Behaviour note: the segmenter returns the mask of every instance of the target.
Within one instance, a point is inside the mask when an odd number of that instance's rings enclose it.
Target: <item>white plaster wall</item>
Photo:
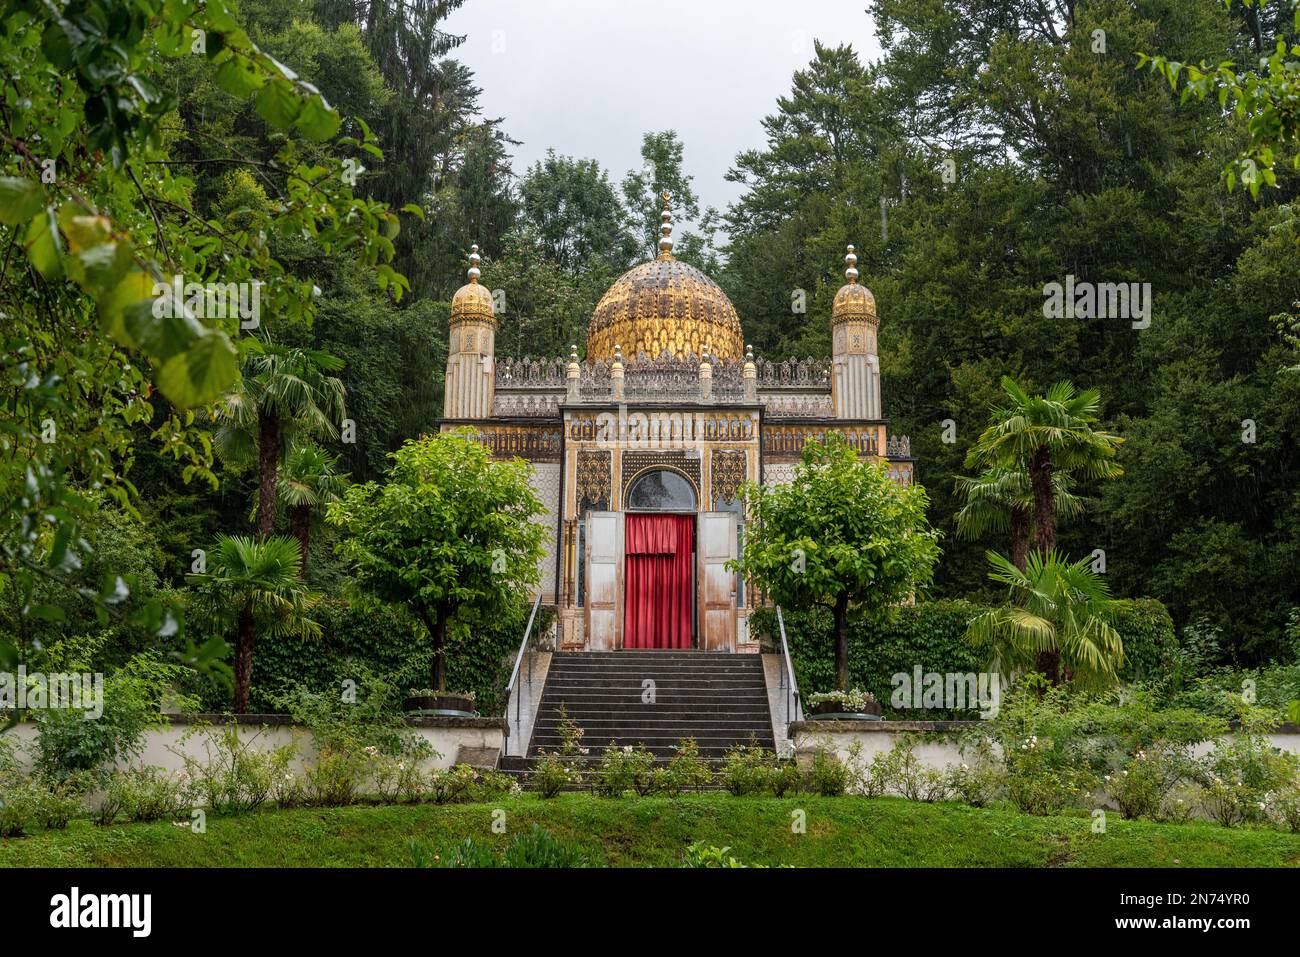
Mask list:
[[[134,764],[154,765],[171,772],[185,769],[184,754],[203,761],[208,757],[205,748],[208,738],[201,726],[174,721],[168,728],[147,732],[144,739],[144,750]],[[416,725],[411,729],[430,744],[438,756],[429,765],[438,768],[447,768],[454,765],[462,748],[482,748],[503,749],[505,735],[499,727],[429,727]],[[292,763],[296,771],[303,771],[303,759],[314,757],[315,753],[310,734],[304,728],[280,724],[263,726],[240,724],[239,737],[256,749],[269,751],[290,743],[297,743],[299,757]],[[20,761],[30,768],[34,752],[36,725],[24,722],[6,733],[21,743]]]

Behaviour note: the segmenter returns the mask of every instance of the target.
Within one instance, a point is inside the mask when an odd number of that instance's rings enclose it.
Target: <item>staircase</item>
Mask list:
[[[754,743],[771,750],[775,746],[762,660],[758,655],[686,651],[559,652],[552,657],[526,758],[502,758],[502,769],[518,773],[529,771],[539,749],[555,753],[560,747],[561,706],[585,733],[581,745],[589,750],[587,761],[594,764],[611,741],[618,746],[642,746],[654,754],[657,762],[668,762],[682,738],[694,738],[702,758],[711,762],[720,761],[731,746]]]

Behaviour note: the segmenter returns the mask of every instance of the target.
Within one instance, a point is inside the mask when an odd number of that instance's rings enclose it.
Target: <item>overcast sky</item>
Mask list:
[[[550,147],[559,153],[597,159],[617,184],[628,169],[640,166],[639,148],[642,132],[674,128],[684,141],[686,168],[704,205],[723,207],[738,196],[739,188],[723,179],[739,151],[763,145],[761,119],[774,111],[777,97],[790,91],[792,73],[812,58],[812,40],[851,44],[865,63],[880,56],[863,0],[469,0],[445,22],[445,29],[469,38],[451,54],[474,70],[486,116],[504,117],[507,134],[524,142],[516,149],[515,171],[521,173]]]

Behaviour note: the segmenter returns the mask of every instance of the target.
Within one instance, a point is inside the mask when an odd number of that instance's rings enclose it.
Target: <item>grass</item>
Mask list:
[[[920,866],[991,867],[1203,867],[1300,866],[1300,836],[1262,829],[1228,829],[1208,823],[1164,824],[1108,818],[1106,833],[1094,834],[1087,816],[1035,818],[1004,808],[978,809],[952,804],[921,804],[894,798],[738,798],[723,794],[698,794],[679,798],[607,799],[574,793],[546,801],[529,794],[486,804],[325,808],[263,811],[238,817],[208,817],[206,835],[167,822],[98,828],[87,821],[75,821],[65,830],[0,841],[0,866],[105,867],[412,866],[411,841],[418,841],[428,855],[445,856],[468,836],[499,847],[537,822],[562,840],[583,847],[592,860],[613,866],[680,866],[686,846],[695,841],[732,848],[730,854],[748,863],[807,867]],[[505,809],[508,835],[492,833],[493,810]],[[806,813],[806,834],[792,832],[792,811]]]

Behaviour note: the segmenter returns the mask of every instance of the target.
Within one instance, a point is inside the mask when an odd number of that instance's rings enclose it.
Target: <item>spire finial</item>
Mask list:
[[[661,194],[663,201],[663,209],[661,213],[661,224],[660,229],[661,237],[658,244],[660,252],[659,259],[672,259],[673,242],[671,238],[672,226],[672,213],[670,207],[670,193],[665,189]]]
[[[481,274],[478,267],[480,260],[479,251],[479,246],[475,244],[471,246],[471,251],[469,257],[470,267],[467,274],[471,284],[476,284]]]
[[[856,267],[857,259],[854,245],[847,245],[847,253],[845,257],[846,268],[845,275],[848,283],[853,284],[857,282],[859,273]]]

